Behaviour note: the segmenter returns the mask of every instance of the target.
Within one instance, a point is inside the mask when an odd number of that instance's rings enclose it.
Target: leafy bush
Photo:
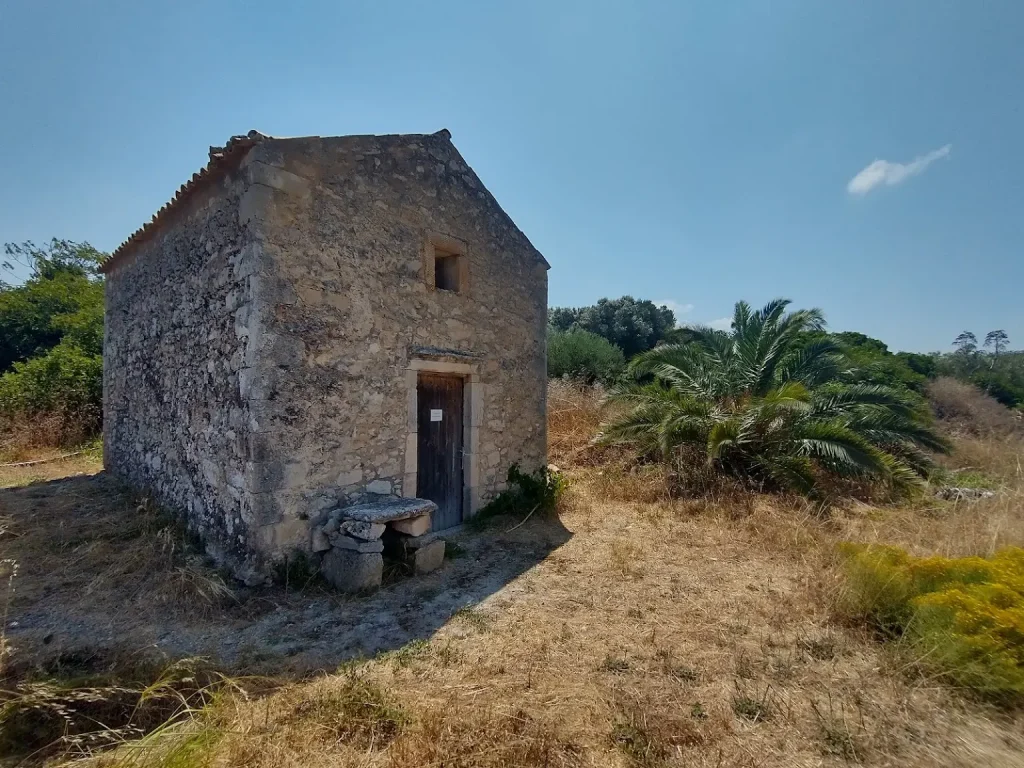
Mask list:
[[[97,354],[101,352],[103,329],[103,284],[97,274],[97,267],[103,255],[87,244],[54,239],[48,246],[41,248],[31,243],[6,244],[4,267],[10,269],[16,262],[31,270],[31,276],[21,285],[9,285],[0,278],[0,374],[9,369],[11,364],[44,353],[68,336],[85,350]]]
[[[567,481],[562,474],[543,467],[532,473],[523,473],[517,464],[509,468],[507,476],[507,488],[480,509],[471,521],[478,525],[485,525],[492,518],[503,515],[528,515],[539,511],[549,513],[554,511],[560,498],[567,487]]]
[[[103,365],[102,356],[84,351],[71,342],[63,341],[46,353],[23,362],[14,363],[12,370],[0,376],[0,412],[30,414],[52,411],[75,412],[91,411],[97,419],[102,401],[102,379]]]
[[[13,272],[15,263],[29,269],[29,277],[19,285],[0,280],[0,427],[7,444],[69,444],[87,438],[98,430],[101,420],[104,287],[97,268],[104,255],[87,244],[55,239],[42,248],[31,243],[7,244],[0,269]]]
[[[938,370],[936,356],[916,353],[898,352],[895,356],[900,360],[911,370],[915,373],[930,379],[934,379],[938,374]]]
[[[948,451],[947,443],[932,430],[926,410],[904,392],[877,385],[844,383],[840,377],[850,367],[838,343],[825,335],[807,344],[807,334],[823,330],[824,322],[819,310],[784,311],[790,302],[778,299],[755,313],[744,301],[736,305],[731,332],[692,328],[690,343],[663,346],[638,356],[629,366],[637,381],[613,390],[612,399],[627,407],[602,427],[601,442],[633,445],[641,455],[671,464],[696,452],[702,452],[708,465],[751,486],[816,493],[821,475],[879,480],[895,490],[919,484],[934,465],[924,450]]]
[[[842,332],[829,335],[833,340],[839,344],[849,365],[841,374],[840,379],[848,383],[873,384],[922,395],[928,380],[928,375],[917,370],[909,363],[907,354],[894,355],[882,341],[856,332]],[[913,356],[914,362],[919,368],[927,368],[927,364],[918,358],[931,361],[926,355]]]
[[[551,309],[549,321],[552,328],[557,331],[582,330],[599,335],[622,350],[627,358],[655,347],[660,341],[665,340],[675,327],[676,319],[672,310],[665,306],[659,307],[649,300],[638,300],[629,295],[616,299],[601,298],[596,305],[577,308],[562,307]]]
[[[624,354],[620,349],[602,337],[590,332],[579,330],[551,331],[548,337],[548,376],[554,378],[571,378],[590,384],[597,382],[609,383],[622,372],[625,366]]]
[[[868,622],[887,637],[900,638],[909,644],[914,658],[930,671],[991,700],[1005,704],[1024,703],[1024,549],[1010,547],[989,558],[913,557],[896,546],[844,545],[846,586],[841,608],[851,616]]]
[[[969,379],[970,383],[1006,407],[1013,408],[1024,402],[1024,384],[1018,383],[1007,373],[999,370],[983,369],[971,375]]]

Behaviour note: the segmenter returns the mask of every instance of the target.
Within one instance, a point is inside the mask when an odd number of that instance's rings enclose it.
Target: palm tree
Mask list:
[[[680,460],[697,449],[710,465],[757,487],[787,489],[814,494],[818,474],[879,479],[900,490],[919,483],[932,466],[926,450],[945,452],[949,446],[931,428],[911,397],[880,385],[844,385],[838,380],[845,362],[839,345],[819,332],[826,326],[820,309],[785,311],[791,302],[778,298],[756,312],[744,301],[736,304],[730,333],[704,327],[692,328],[689,343],[660,346],[635,358],[629,367],[636,380],[613,390],[608,397],[626,409],[601,426],[600,442],[632,445],[641,453],[664,461]]]

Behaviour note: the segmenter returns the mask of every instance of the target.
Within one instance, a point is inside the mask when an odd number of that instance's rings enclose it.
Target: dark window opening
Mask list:
[[[459,276],[459,255],[435,252],[434,266],[435,288],[456,292],[460,291]]]

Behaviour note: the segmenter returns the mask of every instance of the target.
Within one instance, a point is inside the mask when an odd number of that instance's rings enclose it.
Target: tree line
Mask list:
[[[549,314],[548,353],[548,376],[611,385],[621,378],[634,358],[659,346],[683,343],[698,338],[707,329],[679,327],[671,309],[629,296],[616,299],[603,298],[594,305],[576,308],[556,307]],[[823,327],[804,329],[797,344],[805,346],[826,339],[832,340],[841,348],[850,368],[849,379],[922,393],[928,380],[941,376],[950,376],[973,384],[1008,407],[1024,406],[1024,352],[1009,351],[1010,339],[1004,330],[990,331],[980,344],[975,334],[966,331],[954,339],[954,352],[925,354],[891,351],[883,341],[855,331],[832,332]]]
[[[6,244],[0,267],[0,428],[44,414],[57,415],[69,438],[96,432],[101,425],[102,393],[103,281],[98,267],[106,255],[85,242],[55,239],[40,247],[31,242]],[[970,382],[1009,407],[1024,405],[1024,352],[1009,351],[1010,337],[1002,330],[989,331],[982,340],[967,330],[954,339],[955,352],[943,354],[892,353],[882,341],[856,332],[829,332],[822,323],[803,328],[792,342],[794,350],[811,350],[825,342],[836,344],[848,365],[843,374],[844,383],[886,386],[921,395],[928,380],[944,374]],[[631,361],[658,348],[690,344],[708,338],[709,329],[680,327],[672,310],[648,300],[625,296],[615,299],[605,298],[587,307],[554,307],[549,314],[548,349],[548,375],[611,385],[629,376]],[[15,282],[16,271],[28,276]]]

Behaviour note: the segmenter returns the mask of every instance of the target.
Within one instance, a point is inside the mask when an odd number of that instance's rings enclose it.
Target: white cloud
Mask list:
[[[730,330],[733,318],[730,316],[724,317],[713,320],[707,323],[709,327],[720,330]]]
[[[876,159],[853,177],[847,185],[847,189],[850,194],[862,196],[879,186],[883,184],[891,186],[899,184],[908,178],[922,173],[934,162],[949,155],[951,148],[951,143],[940,148],[918,157],[906,164],[889,162],[885,160]]]
[[[656,300],[653,302],[657,307],[666,306],[673,311],[676,320],[677,326],[681,326],[683,316],[691,312],[694,308],[693,303],[682,303],[667,299],[662,300]]]

